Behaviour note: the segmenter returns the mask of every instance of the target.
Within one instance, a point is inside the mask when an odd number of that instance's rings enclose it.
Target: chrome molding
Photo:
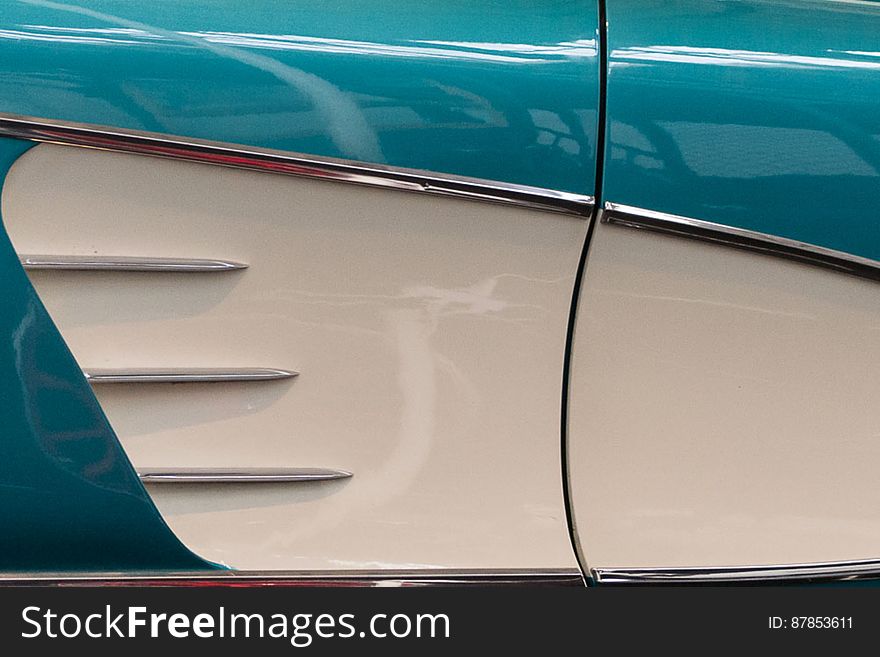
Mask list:
[[[146,484],[239,484],[297,483],[327,481],[350,478],[354,474],[343,470],[324,468],[139,468],[137,472],[142,482]]]
[[[767,582],[771,583],[815,581],[849,581],[880,578],[880,560],[871,560],[779,565],[730,567],[623,568],[595,568],[591,570],[592,579],[599,584],[691,584],[758,583]]]
[[[56,587],[129,586],[222,587],[226,586],[325,587],[424,587],[435,586],[446,587],[477,586],[482,587],[551,586],[582,587],[586,585],[580,571],[567,569],[461,570],[423,569],[419,570],[358,571],[242,571],[230,570],[201,572],[89,573],[0,573],[0,586],[47,586]]]
[[[493,202],[589,217],[594,203],[593,197],[543,188],[351,161],[151,133],[5,114],[0,114],[0,136],[32,141],[146,155],[365,185],[415,192]]]
[[[120,256],[102,256],[94,255],[88,256],[66,255],[23,255],[18,256],[25,270],[109,271],[130,272],[192,272],[199,273],[233,271],[248,268],[247,264],[223,260],[180,258],[163,258]]]
[[[298,376],[298,372],[272,368],[155,368],[127,368],[123,369],[89,369],[82,372],[91,384],[106,384],[207,383],[253,382],[282,380]]]
[[[646,229],[716,243],[807,263],[870,279],[880,280],[880,261],[870,259],[790,239],[701,220],[678,216],[610,202],[606,202],[602,214],[602,222],[633,228]]]

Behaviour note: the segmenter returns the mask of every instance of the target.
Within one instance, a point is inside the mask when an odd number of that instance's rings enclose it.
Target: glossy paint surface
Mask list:
[[[248,263],[248,269],[221,273],[31,271],[32,281],[82,368],[275,367],[300,372],[297,377],[272,382],[95,386],[95,392],[136,468],[333,468],[352,472],[354,477],[333,481],[275,485],[165,484],[148,487],[160,511],[179,538],[200,556],[245,570],[396,570],[418,568],[577,568],[566,521],[561,472],[560,406],[568,318],[577,265],[589,222],[580,216],[133,155],[41,144],[20,158],[9,175],[2,201],[11,240],[21,252],[212,258]]]
[[[570,488],[574,522],[583,564],[589,567],[751,566],[845,561],[880,558],[880,488],[877,483],[880,370],[880,290],[877,283],[802,264],[696,241],[599,223],[594,232],[582,288],[572,354],[568,438]]]
[[[0,5],[0,112],[141,130],[455,174],[593,195],[598,101],[597,9],[595,0],[532,2],[465,1],[411,4],[381,0],[316,0],[311,2],[216,0],[161,0],[136,4],[127,0],[88,0],[68,3],[45,0],[1,0]]]
[[[880,2],[832,2],[813,0],[675,0],[660,3],[643,0],[608,0],[609,71],[607,96],[608,128],[603,200],[767,233],[879,260],[880,256]]]
[[[189,552],[170,532],[134,472],[78,366],[33,289],[5,232],[0,235],[0,270],[2,309],[0,313],[0,415],[0,567],[2,571],[44,570],[200,569],[213,567]],[[12,163],[32,144],[0,139],[0,185]]]

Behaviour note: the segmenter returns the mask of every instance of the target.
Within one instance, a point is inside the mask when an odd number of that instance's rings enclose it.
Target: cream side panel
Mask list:
[[[32,272],[32,281],[83,368],[256,366],[295,369],[301,376],[285,382],[264,383],[95,386],[96,392],[135,467],[276,466],[341,468],[355,473],[353,479],[319,484],[152,486],[150,492],[173,530],[200,556],[244,569],[509,568],[577,567],[567,532],[561,484],[559,427],[562,372],[570,294],[587,222],[580,218],[493,205],[127,155],[40,144],[23,156],[10,172],[2,199],[8,230],[20,253],[220,258],[249,263],[247,271],[210,274]]]
[[[576,532],[583,558],[590,567],[643,567],[753,565],[817,562],[880,557],[880,403],[880,284],[827,270],[696,241],[600,223],[594,234],[579,303],[571,373],[569,466]]]

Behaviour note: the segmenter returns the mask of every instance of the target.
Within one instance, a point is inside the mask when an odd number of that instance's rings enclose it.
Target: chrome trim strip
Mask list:
[[[293,483],[326,481],[351,478],[353,474],[348,471],[326,468],[139,468],[137,472],[142,482],[146,484],[239,484]]]
[[[606,202],[602,214],[602,222],[633,228],[640,228],[717,243],[833,269],[841,272],[880,281],[880,261],[870,259],[799,241],[711,222],[624,205]]]
[[[222,260],[182,258],[164,258],[121,256],[106,256],[92,255],[88,256],[68,255],[41,255],[23,254],[18,257],[26,270],[112,271],[135,272],[219,272],[246,269],[249,265],[237,262]]]
[[[298,371],[271,368],[126,368],[124,369],[88,369],[83,372],[85,377],[93,384],[144,383],[148,384],[163,383],[219,383],[269,381],[288,379],[298,376]]]
[[[407,191],[486,201],[589,217],[595,200],[590,196],[523,185],[322,157],[303,154],[166,135],[0,113],[0,136],[33,141],[170,158],[240,168],[389,188]]]
[[[821,580],[822,581],[849,581],[880,578],[880,559],[869,560],[756,566],[712,567],[632,568],[592,568],[591,573],[593,580],[601,584],[687,584],[710,583],[748,583]]]
[[[198,572],[35,573],[0,573],[0,586],[92,587],[97,586],[173,586],[196,587],[252,586],[303,587],[427,587],[431,586],[452,587],[466,586],[495,587],[526,586],[586,586],[580,571],[568,569],[519,569],[507,570],[497,569],[474,570],[422,569],[417,570],[359,571],[237,571],[233,570]]]

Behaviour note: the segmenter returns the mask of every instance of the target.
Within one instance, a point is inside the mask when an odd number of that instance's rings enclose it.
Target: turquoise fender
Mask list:
[[[880,261],[880,3],[815,0],[669,0],[607,0],[608,45],[607,124],[603,200],[727,225],[800,241]]]
[[[599,74],[597,47],[598,13],[596,0],[552,0],[543,2],[484,0],[408,3],[386,0],[252,0],[157,0],[143,3],[126,0],[0,0],[0,113],[102,125],[427,170],[590,195],[594,192]]]

